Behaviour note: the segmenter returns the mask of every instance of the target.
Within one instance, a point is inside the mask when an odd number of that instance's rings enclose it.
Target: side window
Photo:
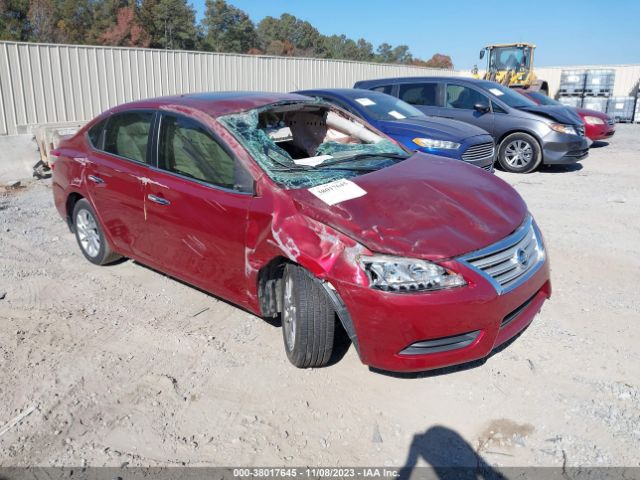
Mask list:
[[[184,117],[165,115],[162,119],[160,133],[158,159],[160,168],[206,182],[228,188],[234,188],[235,180],[235,162],[208,132],[199,123]]]
[[[492,101],[491,103],[492,111],[495,113],[501,113],[506,114],[507,112],[501,107],[496,103]]]
[[[475,104],[480,103],[488,104],[487,98],[476,90],[460,85],[448,84],[446,90],[446,106],[452,108],[473,110]]]
[[[381,86],[375,87],[370,90],[374,91],[379,92],[391,95],[393,89],[393,85],[385,85]]]
[[[149,135],[153,118],[153,112],[128,112],[126,113],[116,114],[109,118],[104,136],[104,151],[133,160],[144,163],[148,163],[149,159],[147,154]]]
[[[404,101],[412,105],[433,106],[437,106],[437,83],[422,83],[420,84],[402,84],[399,88],[399,98]]]
[[[103,148],[103,137],[104,127],[108,119],[105,119],[90,128],[87,134],[90,142],[93,147],[100,150]]]

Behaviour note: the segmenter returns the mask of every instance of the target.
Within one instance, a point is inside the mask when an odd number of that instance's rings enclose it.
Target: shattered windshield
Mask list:
[[[217,118],[250,153],[271,179],[286,189],[308,188],[341,179],[347,179],[387,167],[408,157],[408,153],[401,147],[375,132],[356,119],[326,105],[312,102],[280,103]]]

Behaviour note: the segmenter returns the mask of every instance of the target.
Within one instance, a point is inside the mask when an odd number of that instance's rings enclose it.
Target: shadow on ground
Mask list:
[[[399,479],[404,480],[409,480],[413,477],[418,478],[436,478],[442,480],[454,479],[459,480],[475,479],[490,480],[506,480],[505,476],[488,464],[481,455],[454,430],[441,426],[433,426],[423,433],[415,435],[412,441],[407,458],[404,465],[400,470]],[[433,475],[424,476],[423,472],[416,474],[414,472],[420,459],[424,460],[432,469]]]

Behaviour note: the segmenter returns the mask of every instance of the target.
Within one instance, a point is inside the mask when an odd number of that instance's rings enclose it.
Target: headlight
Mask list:
[[[555,131],[561,133],[573,135],[577,135],[577,133],[575,129],[572,125],[568,125],[562,124],[554,123],[550,125],[550,128]]]
[[[418,259],[411,259],[382,255],[362,256],[359,260],[361,265],[367,274],[372,288],[392,292],[403,292],[432,291],[467,285],[462,276],[431,262]]]
[[[597,117],[591,116],[586,116],[585,115],[584,120],[587,124],[594,125],[602,125],[605,123],[603,119]]]
[[[412,141],[419,146],[427,148],[440,149],[455,150],[459,148],[460,144],[455,142],[449,141],[439,140],[427,138],[414,138]]]

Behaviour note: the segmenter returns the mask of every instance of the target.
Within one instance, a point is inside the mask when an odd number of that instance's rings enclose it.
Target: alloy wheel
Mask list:
[[[101,241],[96,220],[90,212],[84,208],[78,211],[76,218],[75,225],[78,234],[79,242],[82,248],[87,255],[93,258],[99,254]]]
[[[505,160],[507,164],[514,168],[522,168],[529,164],[533,160],[534,152],[532,145],[526,141],[518,139],[511,142],[507,145],[504,151]]]
[[[296,307],[295,305],[293,288],[294,288],[293,281],[290,277],[285,276],[283,301],[282,324],[284,330],[286,343],[289,350],[292,351],[295,346],[296,320]]]

